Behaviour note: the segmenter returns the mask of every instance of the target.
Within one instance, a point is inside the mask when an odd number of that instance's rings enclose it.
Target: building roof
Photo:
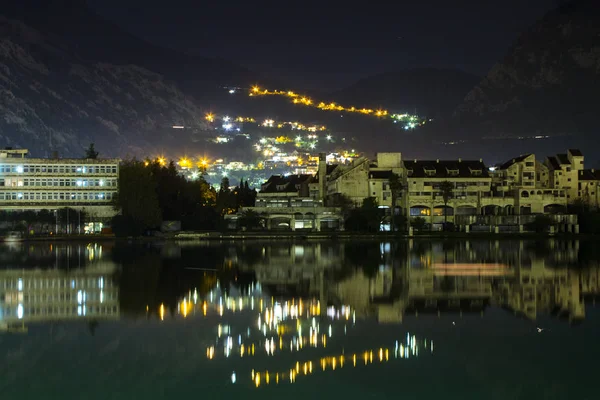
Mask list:
[[[311,183],[314,179],[313,175],[305,174],[299,175],[290,175],[286,176],[280,175],[272,175],[266,182],[261,185],[260,193],[283,193],[298,192],[299,188],[298,186],[303,184],[307,184]]]
[[[418,161],[403,161],[409,177],[424,177],[447,178],[445,177],[456,178],[485,177],[489,177],[489,173],[487,168],[481,160],[476,161],[472,160],[428,160]]]
[[[382,179],[389,180],[391,177],[393,173],[391,170],[385,170],[383,171],[370,171],[369,174],[369,179]]]
[[[590,169],[579,170],[578,180],[585,181],[600,181],[600,170]]]
[[[331,175],[333,171],[337,168],[339,164],[333,164],[329,165],[329,163],[326,167],[326,177]],[[314,179],[309,183],[318,183],[319,181],[319,174],[317,173],[314,177]]]
[[[550,165],[553,169],[560,169],[560,164],[556,157],[552,156],[549,156],[548,159],[548,161]]]
[[[568,155],[563,153],[559,154],[557,154],[556,157],[560,164],[565,165],[570,165],[571,163],[569,160]]]
[[[527,158],[533,154],[530,153],[528,154],[522,155],[518,157],[512,159],[498,166],[498,169],[503,170],[507,169],[508,168],[516,163],[524,161]]]
[[[583,153],[578,149],[569,149],[569,154],[570,152],[572,156],[579,157],[583,157]]]

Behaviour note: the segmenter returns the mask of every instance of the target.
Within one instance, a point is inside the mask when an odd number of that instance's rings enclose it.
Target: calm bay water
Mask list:
[[[295,398],[510,399],[597,399],[595,367],[600,350],[600,310],[594,305],[600,290],[600,241],[432,241],[416,240],[399,242],[287,242],[130,244],[124,243],[27,243],[2,246],[0,253],[0,399],[158,399],[185,396],[220,398]]]

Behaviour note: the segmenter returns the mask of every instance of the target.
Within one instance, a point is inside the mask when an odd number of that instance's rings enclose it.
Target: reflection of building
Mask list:
[[[111,264],[102,266],[90,267],[84,269],[64,270],[53,269],[49,270],[6,270],[0,271],[0,330],[9,329],[13,326],[30,322],[53,321],[76,319],[98,320],[103,319],[116,319],[119,315],[118,288],[115,284],[113,278],[115,267]]]
[[[301,293],[306,295],[322,293],[324,283],[324,271],[336,269],[343,265],[344,259],[343,246],[319,243],[303,244],[285,244],[274,244],[263,247],[260,257],[245,267],[254,271],[258,282],[274,291]]]
[[[256,271],[258,282],[279,292],[283,291],[304,295],[317,295],[322,304],[333,303],[348,304],[359,316],[374,315],[382,322],[400,322],[407,316],[428,313],[439,314],[447,312],[465,313],[470,312],[483,312],[488,305],[502,306],[533,320],[541,313],[551,313],[566,317],[572,322],[583,319],[585,315],[583,296],[600,292],[600,273],[597,268],[586,270],[572,270],[561,266],[572,264],[578,259],[578,241],[568,242],[549,241],[550,249],[543,258],[536,254],[536,249],[527,247],[524,242],[465,242],[446,248],[436,243],[425,242],[425,247],[412,247],[412,240],[403,264],[399,268],[389,267],[391,260],[387,246],[380,245],[380,253],[363,262],[375,263],[374,273],[369,276],[360,268],[345,273],[337,266],[345,264],[344,249],[335,251],[332,246],[327,248],[327,257],[317,256],[317,244],[303,246],[282,244],[264,247],[261,258],[247,267]],[[340,272],[346,277],[338,281],[335,277]]]
[[[116,193],[119,168],[119,159],[52,159],[26,158],[27,150],[0,150],[0,208],[7,210],[38,210],[45,209],[54,210],[67,207],[79,210],[84,209],[90,217],[101,219],[114,216],[115,212],[111,203]]]

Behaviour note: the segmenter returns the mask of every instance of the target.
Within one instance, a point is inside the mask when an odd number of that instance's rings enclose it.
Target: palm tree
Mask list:
[[[389,178],[389,182],[391,193],[392,200],[391,215],[391,229],[393,233],[396,227],[395,226],[395,214],[397,203],[396,205],[398,199],[401,195],[403,188],[403,184],[401,179],[398,174],[392,173]]]
[[[447,207],[448,202],[452,197],[453,195],[454,185],[452,182],[446,181],[442,181],[444,182],[441,182],[439,187],[444,203],[444,218],[445,216],[444,224],[446,227],[447,221]]]
[[[247,209],[241,212],[240,225],[248,230],[252,230],[261,227],[261,220],[263,219],[261,215],[255,211],[250,209]]]

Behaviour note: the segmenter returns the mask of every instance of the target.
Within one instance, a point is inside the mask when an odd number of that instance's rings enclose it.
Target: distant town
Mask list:
[[[239,231],[305,231],[407,232],[411,234],[430,231],[508,233],[580,233],[581,225],[589,227],[594,218],[581,221],[582,212],[594,216],[599,205],[600,171],[585,168],[584,155],[579,149],[573,149],[538,160],[534,154],[519,155],[499,165],[487,166],[482,159],[430,160],[405,160],[400,153],[378,153],[373,159],[354,152],[313,154],[305,148],[305,138],[296,140],[283,136],[257,141],[257,150],[264,158],[257,164],[186,158],[173,162],[161,157],[141,161],[99,157],[92,145],[85,156],[78,159],[30,158],[26,149],[0,149],[0,209],[3,213],[3,231],[9,231],[16,227],[30,234],[55,234],[112,233],[114,218],[128,220],[127,226],[139,226],[140,232],[150,230],[169,231],[198,230]],[[239,185],[230,178],[235,172],[240,174]],[[150,210],[145,215],[137,214],[146,207]],[[149,184],[142,183],[147,176]]]

